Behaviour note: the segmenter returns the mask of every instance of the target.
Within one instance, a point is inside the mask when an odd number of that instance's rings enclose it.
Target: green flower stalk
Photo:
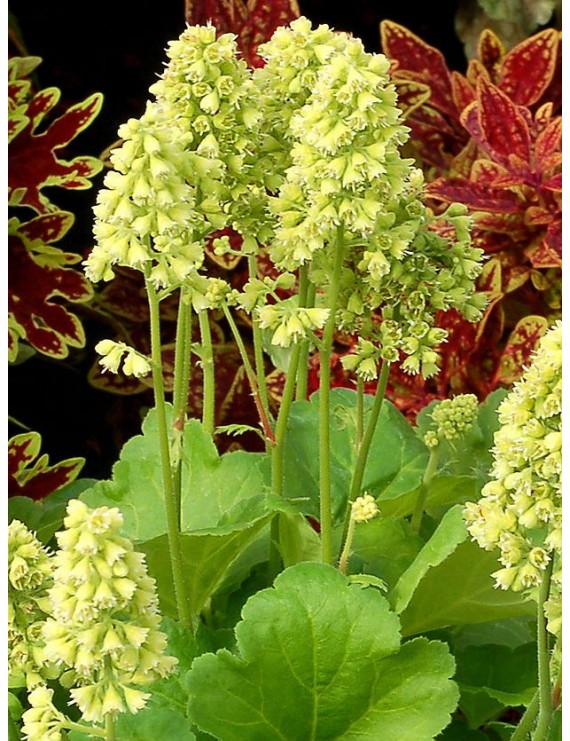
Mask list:
[[[50,678],[58,677],[59,671],[46,661],[41,630],[49,611],[47,591],[53,584],[53,566],[50,554],[22,522],[13,519],[8,528],[8,666],[11,683],[26,686],[30,689]]]
[[[554,562],[552,601],[547,603],[547,614],[552,618],[550,628],[557,634],[559,626],[558,614],[559,586],[561,579],[562,532],[561,528],[562,508],[561,472],[562,466],[561,398],[562,390],[562,326],[558,321],[542,338],[530,366],[499,406],[498,413],[501,426],[494,438],[492,480],[484,486],[480,501],[466,504],[465,517],[471,537],[485,550],[499,549],[502,568],[494,573],[496,587],[535,595],[550,562]]]
[[[66,670],[66,683],[76,686],[70,691],[73,701],[79,706],[84,720],[99,723],[122,712],[136,713],[145,706],[149,694],[139,689],[171,673],[177,662],[175,658],[164,655],[166,636],[159,630],[160,620],[154,579],[148,576],[143,554],[134,551],[131,542],[118,534],[124,519],[117,508],[102,507],[92,510],[78,500],[70,500],[64,524],[66,529],[56,534],[60,549],[53,558],[54,585],[49,589],[50,616],[45,622],[42,631],[45,658]]]

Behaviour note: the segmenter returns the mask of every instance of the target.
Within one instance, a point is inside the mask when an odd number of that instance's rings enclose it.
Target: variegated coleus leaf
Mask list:
[[[238,46],[246,62],[252,67],[262,66],[264,62],[257,54],[257,47],[270,39],[277,27],[288,24],[301,14],[296,0],[232,0],[185,0],[185,20],[190,25],[202,25],[210,21],[216,28],[219,34],[226,33],[236,33]]]
[[[91,283],[78,271],[69,266],[80,261],[81,256],[61,251],[53,244],[65,235],[73,223],[74,217],[70,213],[59,211],[39,216],[23,224],[16,217],[8,221],[8,270],[9,276],[8,295],[9,359],[14,360],[18,353],[19,340],[24,340],[41,353],[56,358],[63,358],[68,355],[70,347],[83,347],[85,339],[83,328],[79,319],[64,306],[61,301],[76,303],[88,301],[92,295]]]
[[[520,320],[510,334],[505,347],[502,353],[494,381],[496,385],[501,384],[508,386],[513,384],[521,375],[524,370],[531,363],[531,356],[536,348],[539,341],[548,328],[548,320],[543,316],[529,315]]]
[[[77,477],[85,462],[83,458],[71,458],[50,467],[47,454],[39,455],[41,447],[41,437],[39,433],[31,431],[12,437],[8,443],[8,496],[25,496],[34,499],[40,499],[70,483]]]
[[[46,125],[46,116],[52,112],[60,99],[60,91],[54,87],[34,92],[28,77],[38,62],[38,57],[26,58],[12,58],[9,62],[9,80],[8,85],[9,103],[8,110],[9,128],[8,173],[9,205],[28,206],[39,214],[57,211],[56,207],[42,191],[45,186],[57,186],[69,189],[84,189],[90,187],[90,179],[102,169],[102,163],[98,158],[87,156],[78,156],[69,161],[59,158],[59,151],[66,146],[84,129],[92,122],[102,106],[102,95],[96,92],[84,101],[70,107],[65,113]]]

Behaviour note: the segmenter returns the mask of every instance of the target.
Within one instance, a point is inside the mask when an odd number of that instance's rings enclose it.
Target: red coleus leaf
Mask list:
[[[496,383],[510,385],[519,378],[525,367],[529,365],[532,353],[535,349],[539,340],[545,332],[548,326],[548,321],[542,316],[529,315],[519,321],[509,337],[501,357],[496,379]]]
[[[429,99],[431,93],[428,85],[412,80],[395,79],[394,81],[397,94],[398,106],[403,112],[405,117],[407,117]]]
[[[8,303],[9,325],[13,342],[12,360],[17,352],[17,339],[24,339],[41,353],[59,358],[67,357],[70,347],[81,347],[84,343],[84,334],[81,322],[60,303],[59,298],[71,302],[84,302],[92,296],[92,289],[88,280],[78,271],[63,266],[79,262],[80,256],[64,252],[51,245],[66,233],[73,222],[73,215],[65,212],[55,212],[34,218],[23,225],[16,218],[9,220],[8,261],[8,270],[10,277],[8,289]]]
[[[457,117],[453,98],[450,73],[444,57],[439,50],[435,49],[404,27],[392,21],[383,20],[380,27],[383,53],[398,64],[392,73],[395,78],[405,78],[410,79],[409,73],[413,73],[413,79],[426,85],[431,89],[430,105],[453,118]]]
[[[501,62],[505,53],[505,48],[498,36],[492,30],[487,28],[482,31],[478,41],[477,52],[478,58],[481,64],[487,71],[492,82],[497,83]]]
[[[558,116],[552,119],[539,133],[536,139],[534,147],[536,165],[536,169],[539,174],[546,174],[562,166],[562,118]],[[560,178],[560,191],[561,189],[561,173],[557,173]]]
[[[458,202],[464,203],[470,209],[501,213],[507,213],[516,214],[520,209],[520,204],[516,195],[509,191],[474,182],[465,178],[448,178],[442,177],[426,186],[426,195],[433,198],[449,203]]]
[[[553,79],[556,67],[559,39],[559,32],[554,29],[547,29],[534,35],[518,44],[506,54],[502,61],[498,85],[505,94],[516,104],[530,106],[539,100]]]
[[[60,93],[56,88],[50,88],[36,93],[25,105],[18,98],[16,110],[12,113],[18,121],[8,148],[8,170],[9,204],[14,205],[26,205],[41,214],[57,209],[41,191],[44,186],[58,186],[66,188],[82,189],[90,186],[89,178],[93,177],[102,167],[101,161],[93,157],[77,157],[70,161],[59,159],[57,152],[68,144],[85,128],[89,125],[98,113],[102,104],[102,95],[97,93],[69,109],[41,132],[35,130],[59,100]]]
[[[511,168],[514,154],[521,163],[530,163],[530,135],[528,123],[520,107],[513,103],[504,92],[481,77],[477,80],[477,100],[465,109],[461,116],[462,123],[483,151],[493,160]]]
[[[288,24],[300,15],[298,4],[295,0],[249,0],[245,2],[241,0],[185,0],[185,20],[190,25],[199,25],[211,21],[219,33],[234,33],[237,37],[238,46],[248,64],[254,67],[261,66],[264,62],[257,54],[257,47],[270,39],[277,27]]]
[[[451,74],[451,79],[453,99],[456,107],[459,113],[471,103],[475,100],[475,93],[472,86],[464,76],[457,72],[453,71]]]
[[[11,438],[8,443],[8,496],[24,496],[36,499],[40,499],[70,483],[77,477],[85,462],[83,458],[72,458],[50,467],[48,456],[44,455],[37,459],[34,465],[30,467],[38,455],[41,447],[41,436],[36,432],[27,432]]]

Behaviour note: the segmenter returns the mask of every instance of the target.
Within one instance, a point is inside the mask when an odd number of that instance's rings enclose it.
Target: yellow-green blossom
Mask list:
[[[367,522],[378,514],[379,510],[375,500],[371,495],[365,493],[365,495],[357,497],[351,505],[351,518],[357,523],[362,523]]]
[[[308,337],[309,332],[324,328],[330,310],[321,308],[306,308],[294,306],[290,304],[283,303],[281,304],[267,304],[255,310],[260,328],[273,330],[271,344],[286,347]]]
[[[31,707],[22,714],[22,731],[27,741],[62,741],[62,736],[61,730],[66,720],[65,716],[52,704],[53,690],[43,685],[39,685],[28,694],[28,701]]]
[[[75,686],[71,691],[72,699],[79,707],[85,720],[100,723],[107,714],[137,711],[145,705],[148,694],[138,688],[170,674],[176,665],[176,659],[164,655],[166,637],[159,629],[160,621],[155,583],[148,575],[143,554],[136,552],[129,540],[118,534],[124,519],[117,508],[100,507],[92,510],[79,500],[71,500],[68,504],[64,530],[56,534],[59,549],[54,558],[54,585],[49,591],[51,615],[42,629],[46,658],[71,671]]]
[[[472,394],[461,394],[449,399],[443,400],[436,405],[431,413],[431,423],[430,428],[424,435],[424,442],[431,449],[444,440],[452,443],[462,438],[472,427],[476,419],[478,411],[478,398]]]
[[[117,373],[123,360],[123,372],[127,375],[131,375],[137,377],[143,377],[147,375],[151,372],[151,366],[149,360],[142,354],[124,343],[106,339],[100,341],[95,347],[96,352],[102,356],[99,362],[103,368],[103,371],[109,371],[113,373]]]
[[[492,480],[483,487],[481,500],[466,506],[464,514],[470,534],[480,546],[488,550],[498,547],[500,551],[499,561],[505,566],[494,574],[497,587],[534,594],[550,561],[554,560],[553,588],[546,608],[550,631],[557,633],[560,627],[559,614],[559,590],[562,543],[561,534],[562,504],[561,471],[562,324],[559,320],[543,336],[528,368],[499,406],[498,416],[501,426],[494,436]]]
[[[53,566],[49,553],[23,523],[18,520],[13,520],[8,527],[8,664],[12,682],[17,682],[30,688],[50,677],[58,675],[45,662],[41,630],[49,608],[47,600],[47,589],[53,585]]]

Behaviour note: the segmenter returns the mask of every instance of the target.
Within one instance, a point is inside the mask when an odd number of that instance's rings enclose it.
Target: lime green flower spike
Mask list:
[[[432,424],[429,430],[424,434],[424,442],[428,447],[433,448],[444,440],[453,443],[465,435],[471,428],[476,420],[478,409],[478,398],[472,394],[461,394],[452,398],[441,401],[434,409],[431,415]]]
[[[562,458],[561,451],[562,341],[562,325],[558,320],[541,339],[530,366],[499,406],[498,414],[501,426],[494,438],[492,480],[484,486],[479,502],[467,504],[464,514],[471,537],[485,550],[499,549],[502,568],[494,573],[496,586],[534,595],[548,566],[553,568],[551,592],[545,610],[551,632],[558,633],[560,629],[560,615],[562,490],[561,485]]]
[[[69,671],[68,678],[76,687],[70,691],[74,702],[79,706],[84,720],[99,723],[107,716],[125,712],[135,713],[145,705],[149,695],[138,688],[170,674],[177,663],[175,658],[165,656],[166,636],[159,631],[160,619],[154,579],[148,576],[143,554],[134,551],[131,542],[117,534],[124,519],[117,508],[100,507],[92,510],[79,500],[70,500],[64,524],[66,529],[56,534],[60,550],[54,555],[54,585],[49,591],[51,614],[42,631],[45,642],[45,657]]]

